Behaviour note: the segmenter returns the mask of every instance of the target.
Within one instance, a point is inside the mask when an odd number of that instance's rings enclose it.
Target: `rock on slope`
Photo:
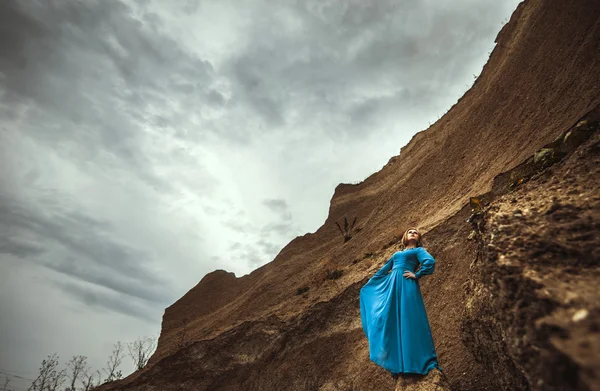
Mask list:
[[[467,304],[479,309],[483,306],[472,300],[476,285],[493,289],[492,281],[480,279],[469,266],[482,257],[478,242],[466,240],[471,228],[465,221],[469,215],[468,197],[491,191],[495,177],[516,167],[568,129],[600,103],[600,3],[596,0],[529,0],[521,4],[496,38],[497,46],[473,87],[434,125],[416,135],[397,157],[392,158],[381,170],[357,185],[338,185],[333,196],[327,220],[315,233],[293,239],[270,263],[239,279],[221,270],[208,274],[199,284],[165,311],[158,349],[147,367],[123,380],[102,386],[99,390],[393,390],[395,385],[389,374],[368,361],[368,345],[359,323],[358,292],[366,281],[398,247],[398,235],[409,225],[424,227],[426,247],[438,260],[436,273],[420,281],[441,365],[453,390],[503,389],[511,374],[518,374],[519,386],[542,387],[549,384],[532,358],[549,357],[542,348],[562,352],[578,349],[549,333],[532,333],[533,340],[546,340],[527,351],[529,340],[514,342],[530,330],[531,320],[518,328],[509,328],[513,318],[500,316],[488,324],[469,321],[476,313],[466,313]],[[358,218],[359,230],[348,243],[343,241],[334,223],[345,216]],[[581,367],[586,376],[599,376],[592,362]],[[550,315],[547,328],[554,330],[563,327]],[[596,318],[588,312],[579,325]],[[583,356],[571,355],[571,360],[589,360]],[[499,376],[492,368],[508,368]],[[487,327],[496,327],[497,333],[485,333]],[[538,361],[550,366],[552,358]],[[495,337],[491,344],[480,339]],[[482,337],[468,339],[469,332]],[[517,305],[512,314],[522,314]]]
[[[498,384],[503,389],[566,390],[600,390],[600,254],[600,106],[595,113],[595,121],[588,121],[589,132],[575,131],[591,138],[562,161],[536,174],[527,182],[494,200],[478,217],[480,253],[471,266],[472,277],[468,284],[466,305],[463,320],[463,339],[494,373]]]

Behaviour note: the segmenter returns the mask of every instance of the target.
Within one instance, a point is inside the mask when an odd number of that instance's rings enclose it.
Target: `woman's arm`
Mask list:
[[[393,265],[394,254],[392,256],[387,262],[379,271],[375,273],[375,276],[384,276],[388,274],[391,269]]]
[[[417,280],[424,275],[433,274],[435,267],[436,260],[423,248],[419,248],[417,255],[418,261],[420,262],[420,266],[419,270],[414,274]]]

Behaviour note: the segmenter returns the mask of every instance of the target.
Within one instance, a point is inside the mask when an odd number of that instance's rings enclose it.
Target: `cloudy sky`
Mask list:
[[[330,199],[338,182],[357,183],[382,167],[416,133],[435,121],[470,87],[493,49],[496,35],[519,1],[469,0],[376,1],[308,0],[304,1],[180,0],[1,0],[0,5],[0,372],[32,378],[42,358],[56,351],[63,360],[75,354],[86,354],[95,368],[102,368],[113,343],[159,333],[162,311],[212,270],[222,268],[241,276],[272,260],[279,250],[296,236],[315,231],[325,220]]]

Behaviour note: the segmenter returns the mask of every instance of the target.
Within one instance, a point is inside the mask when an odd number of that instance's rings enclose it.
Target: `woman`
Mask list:
[[[395,253],[387,262],[363,287],[360,292],[360,307],[363,329],[369,341],[370,359],[377,364],[390,371],[395,378],[402,373],[427,374],[433,367],[441,369],[438,363],[430,328],[418,281],[425,275],[434,273],[435,260],[422,246],[421,235],[417,229],[409,228],[402,237],[403,250]],[[419,270],[415,271],[420,264]]]

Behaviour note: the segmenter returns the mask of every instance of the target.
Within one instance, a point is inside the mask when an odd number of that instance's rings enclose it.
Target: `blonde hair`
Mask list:
[[[418,236],[418,240],[416,246],[417,247],[421,247],[423,246],[422,239],[422,235],[420,231],[416,228],[414,227],[409,227],[404,233],[401,240],[402,244],[402,249],[405,249],[408,243],[408,231],[413,230],[417,231]]]

